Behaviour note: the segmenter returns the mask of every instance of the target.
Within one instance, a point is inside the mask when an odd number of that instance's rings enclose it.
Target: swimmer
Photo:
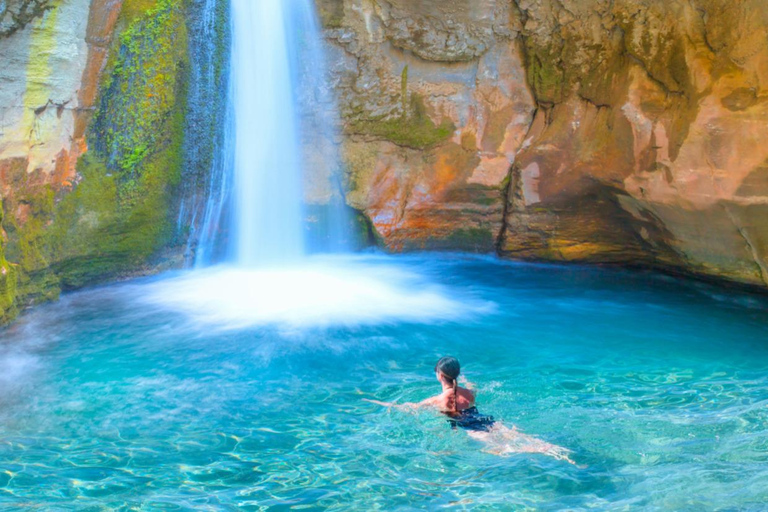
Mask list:
[[[470,436],[485,443],[487,452],[503,456],[515,453],[540,453],[575,464],[569,457],[570,450],[546,442],[520,432],[514,427],[508,428],[492,417],[480,413],[475,405],[476,394],[471,383],[464,381],[466,388],[458,385],[460,378],[460,363],[455,357],[442,357],[435,367],[435,374],[442,387],[440,394],[416,403],[406,403],[400,404],[367,399],[363,400],[382,406],[408,409],[425,408],[434,408],[448,417],[448,421],[453,429],[460,428],[467,431]]]

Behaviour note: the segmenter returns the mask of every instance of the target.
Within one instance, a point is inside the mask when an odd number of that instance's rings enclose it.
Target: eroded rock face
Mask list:
[[[519,153],[514,166],[502,252],[524,258],[632,262],[655,264],[765,286],[768,275],[766,268],[768,224],[766,220],[768,129],[768,5],[759,1],[698,0],[690,2],[657,2],[637,0],[551,2],[540,0],[519,2],[531,84],[540,107],[524,150]]]
[[[41,17],[45,12],[53,7],[51,0],[3,0],[0,3],[0,37],[9,37],[18,31],[23,29],[30,23],[37,18]]]
[[[392,249],[449,247],[492,249],[495,239],[502,254],[523,259],[646,264],[710,275],[763,286],[768,282],[768,222],[765,216],[768,193],[768,6],[762,1],[699,0],[660,2],[653,0],[535,0],[456,2],[388,0],[318,0],[332,45],[346,133],[344,147],[350,174],[348,202],[368,213],[387,246]]]
[[[3,10],[0,14],[0,84],[0,193],[3,202],[2,233],[0,248],[0,323],[14,316],[20,301],[41,300],[58,296],[59,286],[47,274],[48,260],[40,250],[42,232],[51,221],[54,195],[63,189],[71,186],[76,174],[75,167],[78,159],[86,150],[85,132],[95,104],[99,81],[121,2],[117,0],[74,0],[58,2],[39,0],[20,2],[12,0],[3,3]]]
[[[60,185],[73,178],[75,162],[85,146],[84,130],[90,111],[94,104],[99,74],[104,62],[106,46],[116,17],[109,12],[119,12],[119,2],[104,0],[94,2],[93,15],[89,17],[91,0],[70,0],[54,7],[50,2],[32,2],[38,4],[39,16],[29,20],[27,26],[18,26],[17,30],[0,39],[0,54],[4,55],[0,69],[0,139],[0,169],[8,173],[18,159],[27,159],[25,171],[31,173],[39,170],[50,181]],[[14,192],[5,178],[2,182],[4,198]]]
[[[309,167],[306,201],[321,206],[344,195],[347,203],[367,215],[382,243],[391,250],[444,249],[487,251],[522,259],[646,264],[768,286],[768,7],[762,0],[419,0],[316,0],[324,23],[332,82],[342,113],[338,138],[305,133]],[[62,287],[74,287],[145,267],[158,253],[186,243],[179,235],[192,222],[174,228],[174,206],[182,195],[190,212],[204,192],[217,129],[208,117],[189,114],[211,96],[191,85],[201,36],[197,31],[188,44],[188,28],[208,19],[210,36],[220,41],[205,57],[218,92],[223,89],[226,4],[201,0],[0,0],[0,188],[3,210],[0,244],[0,322],[12,317],[19,305],[55,297]],[[339,149],[346,168],[341,180],[325,164]]]
[[[422,248],[458,248],[466,250],[493,251],[502,225],[506,182],[510,167],[533,118],[535,103],[527,85],[512,4],[501,0],[440,2],[436,0],[410,2],[403,0],[322,0],[319,4],[326,23],[333,74],[343,119],[343,153],[348,171],[348,204],[367,213],[387,247],[394,250]]]

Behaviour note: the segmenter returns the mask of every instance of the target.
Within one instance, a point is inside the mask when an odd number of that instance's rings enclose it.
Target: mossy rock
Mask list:
[[[0,322],[5,323],[17,315],[16,297],[17,299],[17,270],[15,266],[10,264],[4,257],[2,244],[0,241]]]
[[[77,163],[77,177],[72,188],[55,193],[51,186],[22,176],[24,183],[14,186],[13,204],[7,205],[2,224],[8,239],[0,251],[0,321],[11,320],[21,306],[57,298],[62,289],[78,287],[123,275],[127,275],[152,265],[155,258],[173,239],[173,197],[180,180],[185,121],[188,62],[185,4],[183,0],[125,0],[119,24],[123,31],[114,39],[101,87],[94,120],[88,131],[89,150]]]
[[[452,232],[448,237],[434,241],[434,249],[440,249],[447,248],[456,250],[456,249],[469,252],[486,253],[493,251],[496,243],[496,236],[491,230],[483,228],[462,228]]]
[[[320,20],[323,27],[327,29],[339,28],[343,27],[344,15],[344,4],[343,0],[316,0],[316,3]]]
[[[384,139],[392,142],[397,145],[417,149],[425,149],[450,139],[456,129],[454,124],[448,120],[444,120],[440,125],[436,125],[427,114],[427,110],[423,100],[418,94],[411,94],[410,110],[400,117],[362,120],[352,123],[349,131],[356,134],[362,134]]]
[[[430,117],[423,97],[416,93],[408,93],[408,66],[404,66],[401,76],[401,112],[399,116],[387,116],[375,118],[367,117],[362,117],[350,123],[347,131],[353,134],[367,135],[391,141],[397,145],[417,149],[425,149],[436,145],[447,140],[452,136],[456,129],[455,125],[448,119],[442,121],[440,125],[435,124]]]

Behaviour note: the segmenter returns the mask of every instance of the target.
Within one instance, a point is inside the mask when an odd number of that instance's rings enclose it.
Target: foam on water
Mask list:
[[[299,263],[272,267],[247,268],[234,266],[219,266],[187,273],[147,285],[143,294],[144,300],[164,309],[185,314],[193,324],[218,329],[239,329],[262,325],[277,325],[285,327],[310,327],[344,325],[370,325],[389,322],[405,322],[426,323],[438,321],[461,321],[494,310],[494,303],[473,298],[472,294],[436,284],[402,263],[398,264],[392,258],[343,255],[307,257]]]

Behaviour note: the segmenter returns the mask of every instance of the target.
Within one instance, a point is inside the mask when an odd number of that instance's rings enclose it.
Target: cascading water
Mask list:
[[[300,327],[452,318],[463,310],[484,311],[494,309],[492,304],[459,305],[447,297],[449,292],[385,256],[338,254],[323,257],[316,252],[345,252],[344,201],[331,197],[322,215],[312,214],[321,236],[308,237],[303,179],[337,175],[340,167],[334,129],[338,114],[327,76],[321,35],[312,0],[231,0],[231,52],[227,116],[217,168],[211,174],[208,202],[198,244],[195,270],[148,287],[146,299],[158,306],[187,314],[191,322],[217,329],[235,329],[267,324]],[[311,166],[308,162],[307,148],[311,148]]]
[[[302,153],[302,131],[320,132],[326,142],[333,138],[335,105],[326,80],[321,37],[312,2],[308,0],[231,0],[232,42],[230,69],[230,85],[226,143],[220,149],[225,171],[211,174],[218,183],[212,183],[195,264],[199,269],[212,263],[216,244],[226,243],[226,259],[236,265],[248,267],[280,264],[303,257],[310,248],[305,240],[302,184],[305,165]],[[339,249],[341,237],[335,226],[341,223],[342,208],[328,207],[333,213],[326,216],[330,225],[323,227],[327,237],[333,239],[326,247]],[[338,156],[334,145],[326,143],[323,152],[323,164],[329,166],[331,173],[338,169]],[[219,240],[223,209],[229,210],[229,235],[226,241]]]
[[[229,189],[231,150],[225,148],[231,139],[229,125],[233,117],[226,114],[229,104],[227,90],[229,86],[227,62],[219,58],[223,49],[229,47],[230,32],[227,20],[218,18],[228,10],[229,0],[190,0],[189,5],[189,41],[190,53],[195,56],[190,65],[190,78],[187,96],[188,108],[186,114],[187,124],[184,146],[184,171],[180,204],[177,222],[177,233],[182,234],[189,230],[185,256],[187,261],[194,257],[198,261],[211,261],[213,255],[207,252],[215,248],[209,243],[201,245],[196,253],[193,249],[199,239],[209,240],[222,221],[224,195]],[[202,181],[208,183],[206,188],[199,186]],[[198,219],[205,219],[199,224]]]
[[[233,33],[232,70],[235,122],[234,183],[235,190],[234,259],[240,265],[280,262],[303,255],[301,165],[299,154],[298,118],[295,106],[293,62],[297,56],[290,51],[289,36],[296,27],[291,2],[280,0],[232,0]]]

